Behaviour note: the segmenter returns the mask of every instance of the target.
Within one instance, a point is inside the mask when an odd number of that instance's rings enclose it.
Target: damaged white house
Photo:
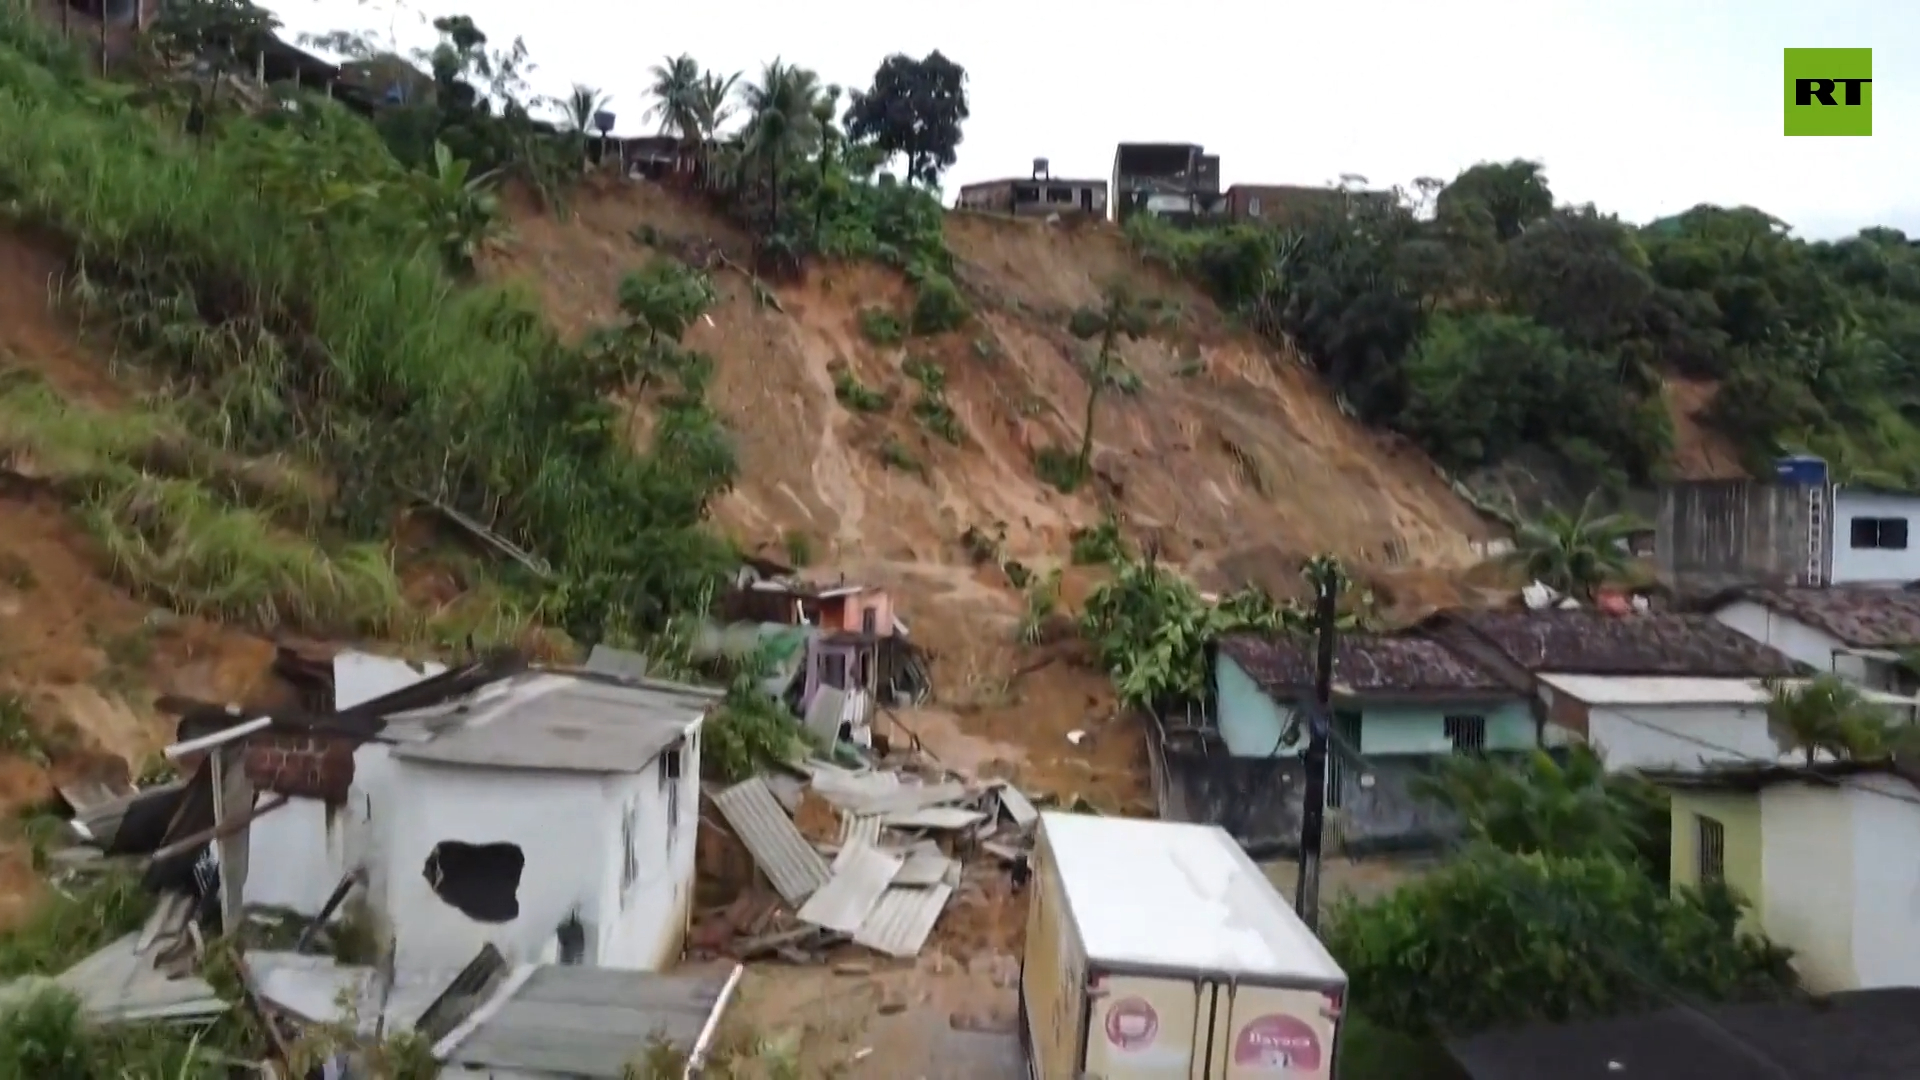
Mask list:
[[[291,795],[287,805],[254,821],[249,830],[244,906],[289,909],[309,917],[358,908],[393,949],[396,970],[457,968],[489,943],[510,961],[657,970],[671,966],[679,955],[690,916],[694,884],[701,723],[719,692],[679,684],[618,679],[570,670],[487,670],[484,664],[431,675],[399,662],[346,653],[334,662],[336,707],[332,717],[262,717],[194,741],[203,745],[244,736],[246,772],[262,798]],[[347,904],[337,895],[350,878]]]

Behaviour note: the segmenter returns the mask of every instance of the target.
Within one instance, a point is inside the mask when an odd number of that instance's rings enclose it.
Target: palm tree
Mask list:
[[[574,84],[563,104],[567,120],[573,131],[585,134],[593,129],[595,115],[606,107],[610,99],[597,88],[582,84]]]
[[[1626,537],[1643,527],[1637,519],[1625,514],[1596,514],[1596,497],[1590,494],[1574,516],[1550,507],[1541,517],[1520,526],[1510,561],[1523,568],[1530,577],[1565,594],[1591,599],[1595,589],[1609,578],[1623,575],[1631,559]]]
[[[1803,684],[1772,683],[1769,688],[1771,697],[1767,707],[1768,728],[1783,751],[1801,750],[1810,765],[1822,751],[1838,759],[1875,757],[1886,749],[1889,723],[1885,712],[1864,697],[1860,690],[1832,674],[1822,674]]]
[[[818,244],[823,225],[824,212],[827,202],[826,196],[836,145],[842,141],[841,134],[834,124],[842,89],[839,85],[828,85],[814,102],[812,114],[819,133],[820,145],[819,156],[819,186],[815,196],[814,243]]]
[[[702,139],[697,108],[703,73],[699,63],[688,53],[667,58],[651,69],[652,82],[648,90],[655,102],[647,111],[645,118],[658,121],[660,135],[677,134],[686,145],[695,145]]]
[[[747,159],[763,166],[770,193],[770,218],[777,227],[779,216],[779,190],[785,164],[794,157],[808,154],[819,144],[820,130],[814,114],[814,105],[822,91],[815,72],[787,64],[778,57],[765,65],[759,81],[745,85],[743,96],[750,116],[743,140]]]
[[[718,139],[719,130],[734,113],[733,96],[742,74],[738,71],[723,77],[718,72],[708,71],[702,74],[694,95],[694,117],[701,136],[707,143]]]

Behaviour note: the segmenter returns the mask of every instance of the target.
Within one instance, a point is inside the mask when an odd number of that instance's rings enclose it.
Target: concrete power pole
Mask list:
[[[1296,897],[1296,912],[1309,928],[1317,932],[1321,857],[1330,729],[1332,676],[1335,652],[1337,609],[1341,570],[1329,557],[1321,556],[1308,564],[1307,575],[1316,589],[1315,629],[1317,638],[1317,656],[1314,699],[1309,716],[1309,741],[1303,757],[1305,787],[1299,848],[1299,869]]]

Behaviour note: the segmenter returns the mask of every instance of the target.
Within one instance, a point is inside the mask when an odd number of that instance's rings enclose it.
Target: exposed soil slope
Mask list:
[[[1308,370],[1233,331],[1204,298],[1139,266],[1114,232],[952,215],[947,234],[979,317],[962,331],[895,347],[872,346],[861,334],[858,313],[867,305],[901,308],[910,297],[896,274],[871,266],[819,267],[802,283],[777,289],[783,313],[759,306],[744,276],[721,272],[722,302],[688,340],[719,360],[713,395],[739,437],[742,481],[718,515],[742,540],[766,542],[797,531],[832,561],[922,566],[958,561],[961,532],[1005,523],[1007,555],[1032,561],[1063,552],[1069,530],[1098,521],[1102,489],[1136,530],[1161,534],[1171,556],[1203,570],[1254,552],[1282,562],[1328,548],[1365,568],[1465,566],[1485,527],[1418,454],[1345,418]],[[568,221],[521,212],[512,244],[493,271],[532,284],[564,331],[579,333],[612,319],[620,276],[651,257],[635,230],[652,229],[666,248],[708,247],[743,255],[744,239],[723,222],[661,189],[640,183],[581,195]],[[1087,349],[1064,329],[1073,308],[1098,302],[1101,281],[1127,275],[1139,292],[1175,299],[1184,311],[1181,328],[1125,349],[1126,363],[1143,381],[1137,395],[1107,394],[1096,427],[1097,489],[1063,496],[1035,476],[1031,455],[1045,445],[1075,445],[1088,386],[1072,358]],[[946,397],[966,429],[964,445],[949,447],[908,415],[917,390],[901,369],[907,358],[935,359],[947,370]],[[886,414],[859,414],[836,403],[832,371],[841,365],[868,388],[893,392],[894,405]],[[891,436],[927,466],[925,479],[885,464],[877,450]]]
[[[1672,471],[1677,478],[1691,480],[1743,478],[1748,474],[1740,462],[1739,451],[1728,437],[1704,423],[1703,414],[1712,404],[1719,388],[1716,382],[1669,376],[1666,386],[1675,435]]]

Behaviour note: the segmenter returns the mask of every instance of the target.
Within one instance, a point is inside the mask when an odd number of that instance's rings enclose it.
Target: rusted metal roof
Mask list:
[[[714,795],[715,805],[783,899],[796,908],[828,881],[830,871],[824,859],[810,846],[760,777],[752,777]]]
[[[878,903],[854,935],[855,943],[891,956],[907,958],[918,954],[953,892],[952,886],[941,884],[929,887],[892,887],[886,890]]]
[[[1341,635],[1337,641],[1333,679],[1356,693],[1380,692],[1449,694],[1480,693],[1508,695],[1520,693],[1492,673],[1430,638],[1414,635]],[[1316,664],[1315,645],[1311,640],[1234,634],[1218,641],[1219,651],[1240,667],[1263,690],[1271,694],[1295,694],[1309,690],[1314,684]]]
[[[833,865],[831,878],[812,895],[796,914],[802,921],[831,930],[851,934],[859,930],[906,861],[900,854],[882,851],[866,844],[854,844],[842,849]]]

